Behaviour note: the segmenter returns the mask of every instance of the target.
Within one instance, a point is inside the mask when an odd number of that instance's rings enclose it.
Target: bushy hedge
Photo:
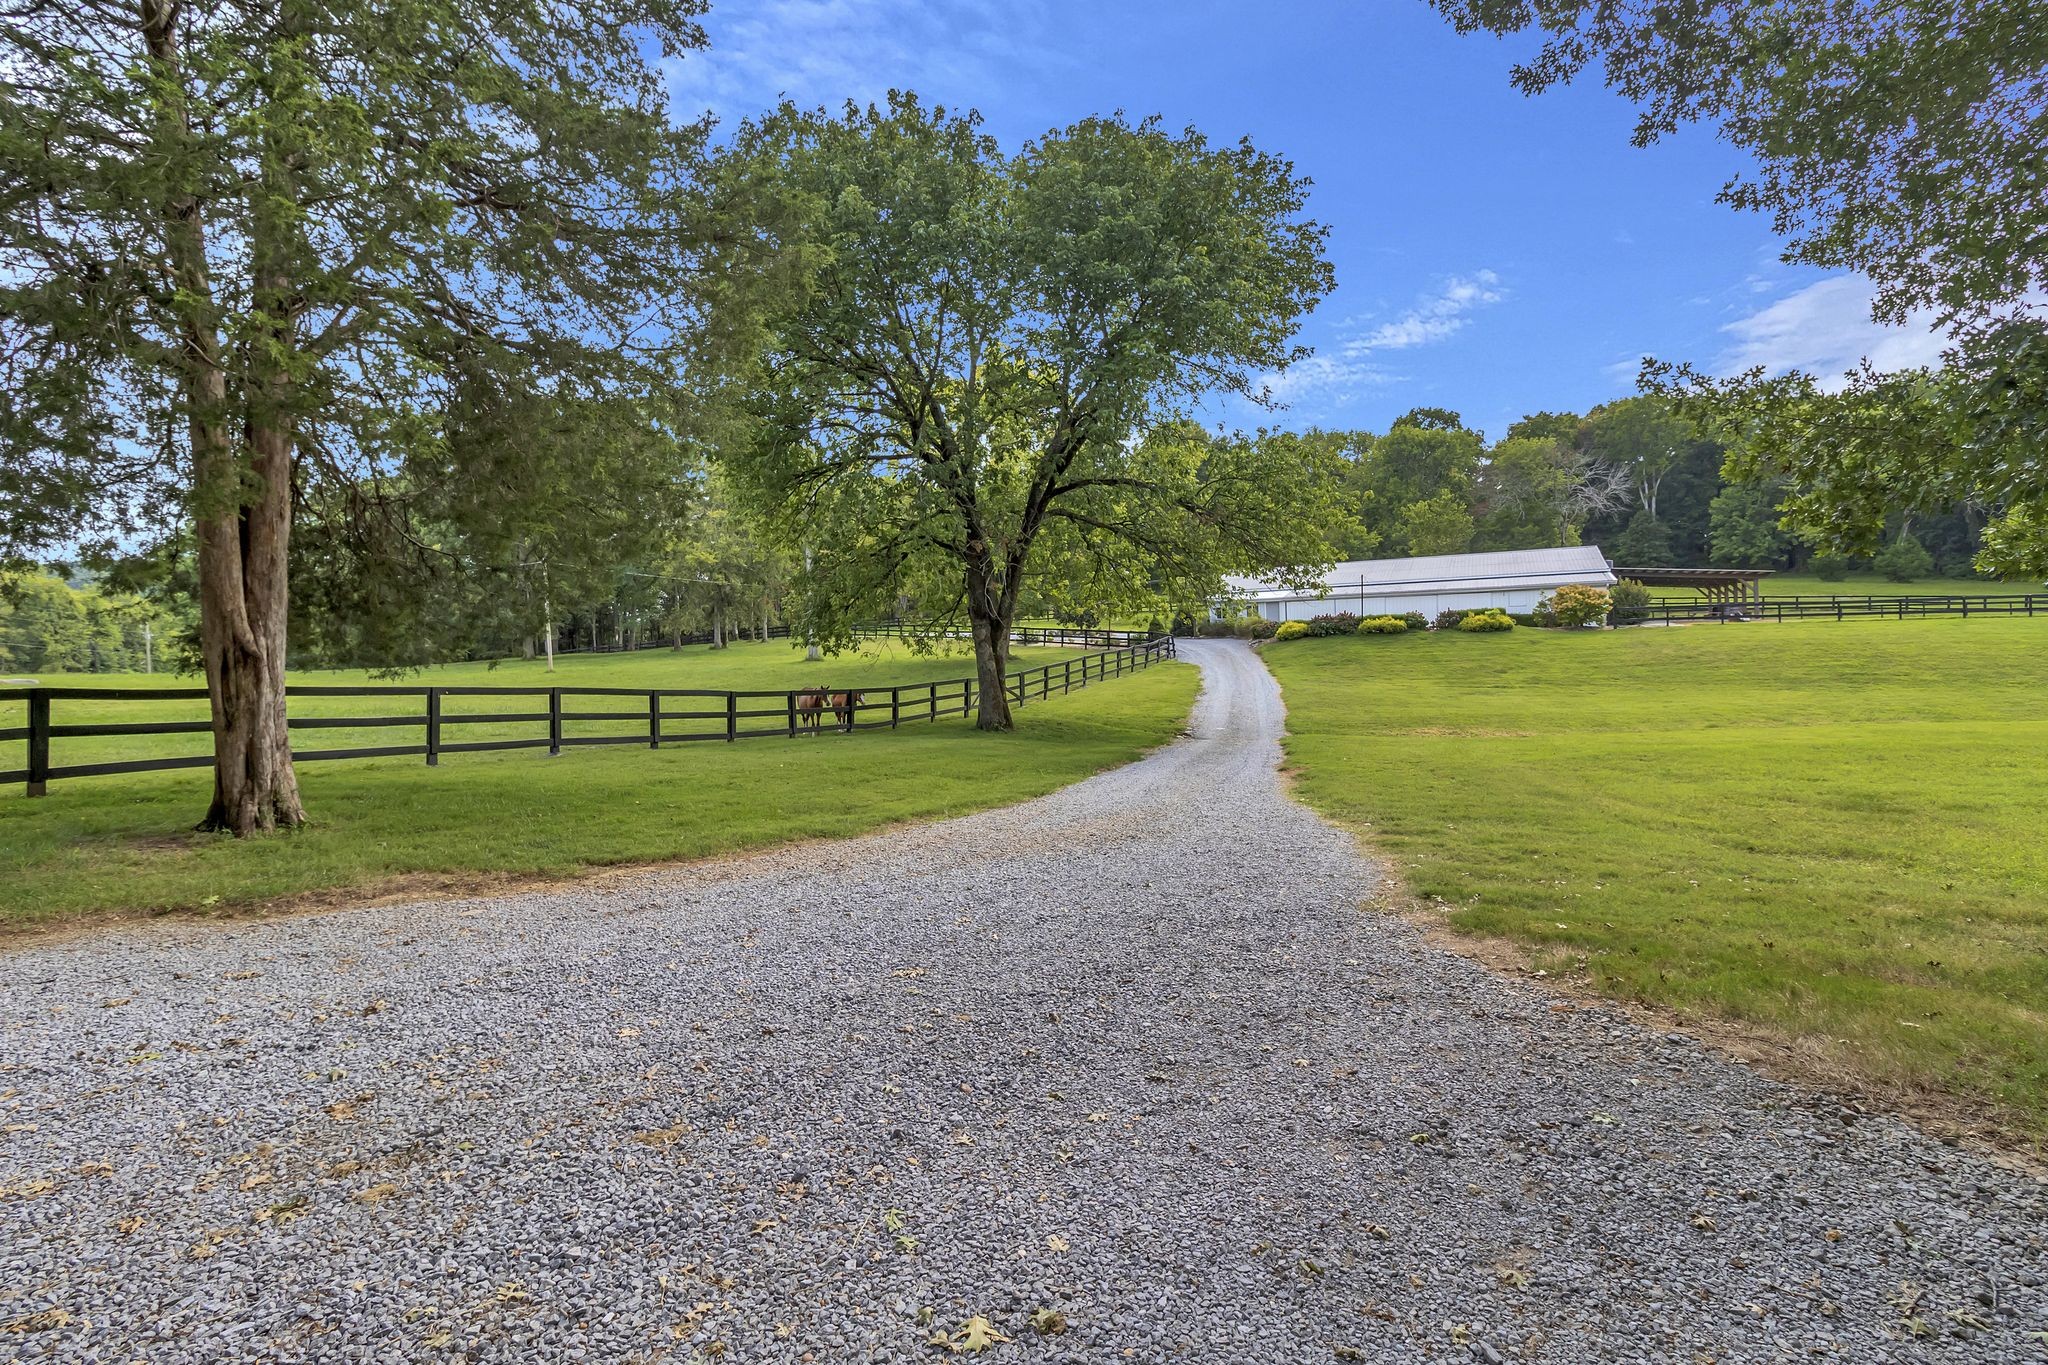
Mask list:
[[[1505,611],[1495,608],[1465,612],[1455,627],[1462,631],[1475,633],[1509,631],[1514,628],[1515,623]]]
[[[1276,624],[1253,615],[1232,618],[1214,619],[1201,622],[1194,626],[1193,633],[1200,638],[1234,638],[1252,640],[1271,638]]]
[[[1648,587],[1639,581],[1624,579],[1616,583],[1611,595],[1616,625],[1637,624],[1647,619],[1653,596]]]
[[[1446,609],[1440,612],[1435,619],[1434,625],[1437,630],[1456,629],[1468,613],[1463,609]]]
[[[1251,640],[1260,640],[1273,638],[1278,624],[1258,616],[1247,616],[1237,620],[1234,625],[1237,638]]]
[[[1344,612],[1314,616],[1307,622],[1309,635],[1321,637],[1356,634],[1359,619],[1355,613]]]
[[[1277,641],[1289,641],[1306,637],[1312,633],[1309,623],[1298,620],[1290,620],[1279,624],[1273,638]]]
[[[1358,634],[1381,634],[1388,635],[1404,633],[1409,629],[1408,623],[1403,617],[1393,616],[1377,616],[1363,619],[1358,623],[1357,630]]]
[[[1603,623],[1614,603],[1608,590],[1583,584],[1565,584],[1539,602],[1538,613],[1551,616],[1557,626],[1575,628]]]
[[[1408,629],[1412,631],[1423,631],[1429,628],[1429,623],[1424,614],[1418,611],[1409,611],[1401,615],[1400,619],[1404,621]]]

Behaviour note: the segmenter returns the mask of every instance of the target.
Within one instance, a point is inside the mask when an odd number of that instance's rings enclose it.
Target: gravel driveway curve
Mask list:
[[[967,819],[547,893],[345,912],[242,927],[167,922],[0,956],[0,1360],[145,1361],[923,1361],[990,1328],[991,1361],[2022,1361],[2043,1358],[2048,1312],[2045,1187],[1879,1119],[1773,1083],[1603,1010],[1568,1011],[1358,908],[1375,876],[1347,839],[1283,797],[1275,773],[1283,712],[1273,680],[1241,644],[1188,645],[1206,680],[1191,736],[1143,761],[1025,805]]]

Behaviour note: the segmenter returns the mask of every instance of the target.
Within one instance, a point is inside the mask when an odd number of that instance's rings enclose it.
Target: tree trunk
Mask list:
[[[247,380],[261,405],[248,422],[249,463],[246,481],[229,427],[230,401],[208,266],[205,209],[198,193],[176,194],[164,205],[167,264],[179,295],[182,381],[190,442],[192,512],[196,537],[201,639],[214,739],[215,794],[200,828],[242,834],[304,823],[285,724],[284,653],[288,585],[286,563],[290,527],[292,432],[283,422],[281,375],[272,359]],[[169,96],[160,111],[157,136],[174,157],[192,137],[181,96],[185,82],[174,4],[145,0],[140,12],[144,44]],[[273,260],[255,250],[258,290],[277,284]],[[273,289],[267,301],[274,307],[284,296]]]
[[[212,715],[215,781],[212,802],[198,829],[243,835],[304,824],[305,818],[291,757],[287,724],[284,669],[288,591],[287,557],[291,512],[290,471],[292,435],[273,426],[253,430],[251,470],[259,488],[243,506],[197,517],[201,634]],[[209,454],[209,464],[225,458],[232,486],[232,452]]]
[[[1003,595],[990,581],[991,573],[970,565],[966,598],[977,667],[977,728],[987,731],[1010,731],[1014,726],[1006,684],[1011,622],[1002,615]]]

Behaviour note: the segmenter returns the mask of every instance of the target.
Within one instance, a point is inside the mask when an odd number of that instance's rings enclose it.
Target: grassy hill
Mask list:
[[[1607,993],[1767,1030],[1850,1083],[1956,1097],[2037,1142],[2048,1137],[2048,768],[2048,621],[1946,619],[1906,622],[1826,622],[1717,628],[1305,640],[1265,650],[1290,705],[1288,752],[1303,796],[1393,861],[1416,897],[1441,904],[1452,930],[1520,943],[1542,969]]]

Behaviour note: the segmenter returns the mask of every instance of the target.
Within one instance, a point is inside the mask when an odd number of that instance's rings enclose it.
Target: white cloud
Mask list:
[[[940,6],[918,0],[720,0],[704,21],[710,48],[664,64],[677,111],[687,117],[707,109],[729,118],[761,112],[785,96],[804,106],[880,101],[891,88],[915,89],[932,102],[959,103],[961,95],[997,87],[1052,59],[1039,0],[952,0]]]
[[[1881,372],[1937,365],[1946,341],[1930,312],[1917,313],[1901,326],[1878,325],[1869,315],[1874,286],[1860,275],[1844,274],[1820,280],[1721,328],[1733,341],[1716,362],[1717,371],[1732,375],[1760,366],[1773,375],[1796,369],[1814,374],[1830,389],[1840,388],[1845,375],[1867,358]]]
[[[1465,326],[1473,309],[1500,301],[1505,295],[1496,272],[1483,268],[1470,276],[1451,276],[1437,293],[1425,299],[1395,320],[1382,324],[1366,335],[1348,341],[1342,349],[1346,356],[1357,357],[1383,350],[1405,349],[1445,340]]]
[[[1399,378],[1378,365],[1359,359],[1316,354],[1296,363],[1284,371],[1263,376],[1262,381],[1273,399],[1289,406],[1312,402],[1327,407],[1342,407],[1354,400],[1361,389],[1376,388],[1397,382]]]

